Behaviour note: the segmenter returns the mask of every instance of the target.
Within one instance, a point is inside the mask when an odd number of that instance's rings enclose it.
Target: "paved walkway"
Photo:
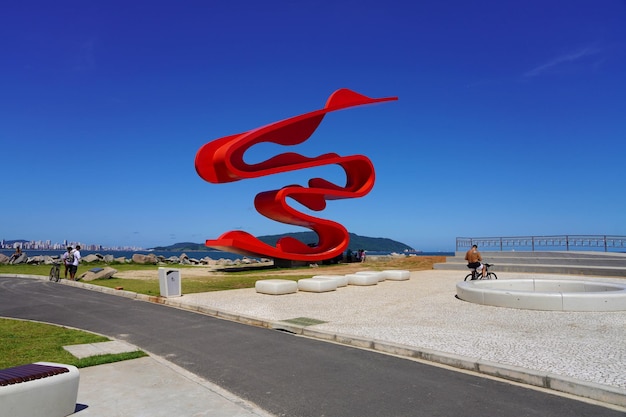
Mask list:
[[[272,417],[268,413],[213,384],[171,363],[156,356],[152,356],[80,369],[80,379],[76,417],[160,417],[183,416],[187,417],[213,416],[236,417]]]

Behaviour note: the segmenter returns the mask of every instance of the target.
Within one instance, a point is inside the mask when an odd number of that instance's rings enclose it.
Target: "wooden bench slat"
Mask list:
[[[69,369],[63,367],[35,364],[29,364],[0,370],[0,386],[4,386],[24,382],[31,380],[43,378],[63,373],[69,372]]]

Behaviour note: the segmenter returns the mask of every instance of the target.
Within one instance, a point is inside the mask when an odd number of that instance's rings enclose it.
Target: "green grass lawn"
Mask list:
[[[265,277],[257,275],[249,276],[251,275],[229,275],[225,277],[221,276],[217,279],[210,278],[184,277],[181,281],[181,290],[183,294],[218,291],[247,288],[254,288],[256,281]],[[160,288],[158,279],[151,280],[141,279],[143,280],[134,279],[114,278],[90,281],[91,284],[112,288],[123,288],[123,290],[149,295],[156,296],[160,295]],[[283,279],[297,280],[304,278],[310,278],[311,274],[307,275],[291,275]]]
[[[206,292],[247,288],[253,288],[257,280],[264,279],[264,270],[251,270],[250,271],[230,272],[218,276],[196,277],[185,277],[181,281],[182,292],[187,294],[201,292]],[[116,288],[120,287],[127,291],[154,296],[160,295],[159,279],[137,279],[119,278],[115,276],[111,278],[89,281],[89,284],[98,285],[111,288]],[[48,276],[52,265],[0,265],[0,274],[36,275],[41,276]],[[142,270],[155,272],[154,276],[157,277],[158,265],[126,264],[115,264],[107,265],[103,263],[80,264],[77,276],[92,268],[109,266],[121,272]],[[296,280],[309,277],[314,273],[304,267],[302,275],[291,275],[284,278]],[[193,266],[176,265],[176,269],[180,269],[183,276],[185,268],[197,268]],[[63,278],[63,269],[61,269],[61,277]]]
[[[108,354],[79,359],[63,349],[63,346],[110,341],[106,337],[83,331],[48,324],[26,321],[0,318],[0,369],[12,367],[42,361],[73,365],[79,368],[147,356],[147,354],[141,351],[119,354]]]

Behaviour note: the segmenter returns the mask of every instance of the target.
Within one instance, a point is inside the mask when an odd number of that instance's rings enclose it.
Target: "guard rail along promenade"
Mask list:
[[[461,237],[456,237],[456,252],[467,250],[476,244],[481,251],[593,251],[616,252],[626,252],[626,236],[596,235],[554,235],[552,236],[531,236],[509,237],[481,237],[477,238]]]
[[[477,245],[484,261],[494,265],[491,269],[502,279],[501,273],[511,272],[522,273],[541,273],[615,277],[626,278],[626,236],[592,235],[557,235],[551,236],[502,237],[457,237],[455,256],[446,258],[446,263],[434,264],[434,269],[457,270],[464,276],[468,270],[464,257],[467,250],[473,245]]]

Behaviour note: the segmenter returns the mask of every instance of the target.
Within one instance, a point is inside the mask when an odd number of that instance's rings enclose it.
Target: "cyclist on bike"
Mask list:
[[[473,245],[472,248],[467,251],[465,256],[465,260],[468,261],[468,267],[474,269],[482,274],[482,278],[485,278],[485,270],[482,263],[482,258],[478,249],[477,245]]]

